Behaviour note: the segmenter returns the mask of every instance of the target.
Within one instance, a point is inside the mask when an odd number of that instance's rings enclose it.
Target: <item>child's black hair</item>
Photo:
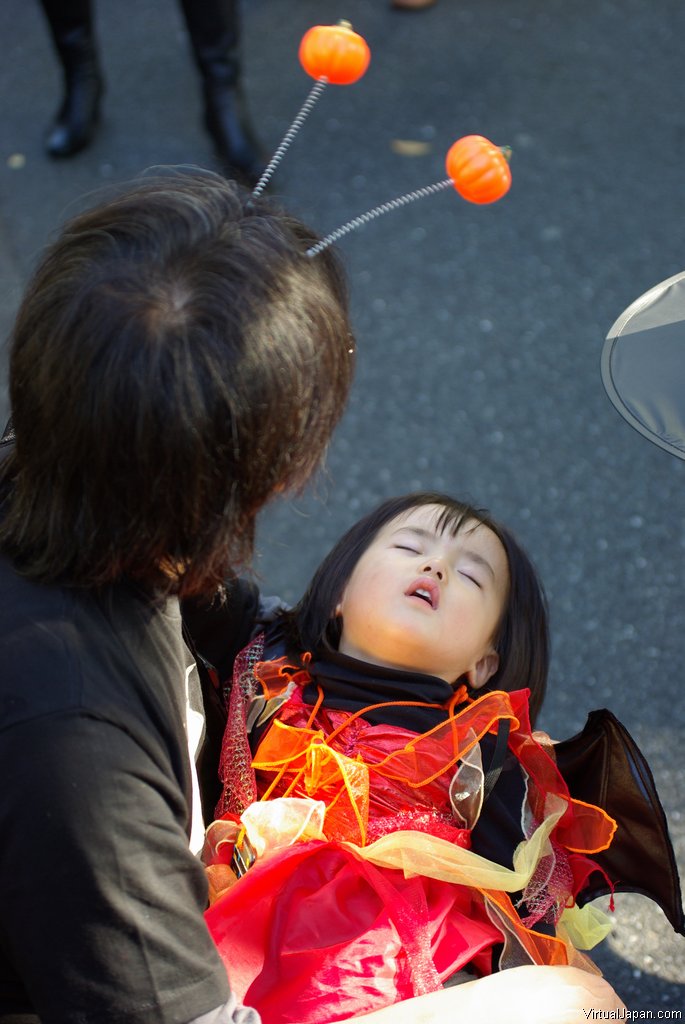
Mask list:
[[[382,528],[391,521],[409,510],[427,505],[442,506],[436,526],[455,535],[466,522],[475,520],[490,529],[498,537],[506,552],[510,577],[508,594],[495,640],[495,648],[499,655],[499,667],[482,691],[498,689],[508,691],[529,687],[531,720],[535,720],[545,696],[549,661],[549,638],[547,606],[543,588],[534,565],[511,531],[492,518],[486,510],[476,508],[442,493],[420,492],[389,499],[356,523],[343,535],[319,566],[301,600],[288,616],[288,638],[292,650],[320,652],[337,648],[340,638],[340,621],[335,612],[351,575],[359,560]]]

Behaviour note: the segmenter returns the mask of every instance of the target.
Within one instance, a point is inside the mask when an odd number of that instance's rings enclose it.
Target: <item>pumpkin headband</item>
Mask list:
[[[450,148],[446,157],[447,178],[405,194],[380,205],[343,224],[307,250],[306,256],[313,257],[351,231],[386,213],[419,199],[452,187],[467,201],[482,205],[497,201],[507,193],[512,182],[509,162],[511,151],[509,147],[498,147],[481,135],[470,135],[458,139]],[[297,115],[291,124],[253,191],[255,197],[262,193],[295,137],[328,84],[343,85],[353,84],[364,75],[370,62],[370,49],[362,36],[354,32],[349,22],[341,21],[337,25],[312,27],[303,36],[299,49],[299,59],[305,71],[315,79],[315,83]]]

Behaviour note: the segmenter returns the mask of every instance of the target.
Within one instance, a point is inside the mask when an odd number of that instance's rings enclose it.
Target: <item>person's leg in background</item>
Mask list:
[[[40,0],[48,23],[56,52],[62,68],[64,83],[64,95],[54,121],[48,130],[45,142],[46,150],[51,157],[68,157],[82,150],[91,140],[99,118],[100,101],[103,91],[103,81],[99,63],[93,21],[93,12],[90,0]]]
[[[238,175],[249,183],[255,183],[260,176],[265,164],[250,126],[241,87],[240,34],[239,0],[180,0],[195,60],[202,79],[206,128],[213,140],[218,157],[227,173]],[[98,123],[103,87],[91,0],[40,0],[63,72],[64,95],[54,121],[48,131],[45,144],[48,154],[53,157],[69,157],[83,149],[91,142]]]
[[[180,0],[194,55],[202,80],[206,128],[214,143],[217,155],[227,173],[238,175],[251,184],[256,183],[265,165],[250,126],[241,85],[240,34],[239,0]]]

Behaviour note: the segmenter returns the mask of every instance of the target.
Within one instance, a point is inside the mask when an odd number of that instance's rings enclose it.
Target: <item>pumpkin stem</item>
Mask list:
[[[346,20],[342,19],[337,22],[338,26],[346,28],[350,30],[354,29],[353,28],[352,23]]]
[[[512,148],[507,145],[505,146],[499,147],[500,151],[504,157],[508,164],[511,162],[512,152]]]

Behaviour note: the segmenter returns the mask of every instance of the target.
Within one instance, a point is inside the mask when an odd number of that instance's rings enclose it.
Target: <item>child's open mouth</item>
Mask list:
[[[413,582],[409,588],[404,592],[406,596],[419,598],[429,605],[434,611],[438,608],[440,596],[438,587],[434,580],[428,577],[422,577]]]

